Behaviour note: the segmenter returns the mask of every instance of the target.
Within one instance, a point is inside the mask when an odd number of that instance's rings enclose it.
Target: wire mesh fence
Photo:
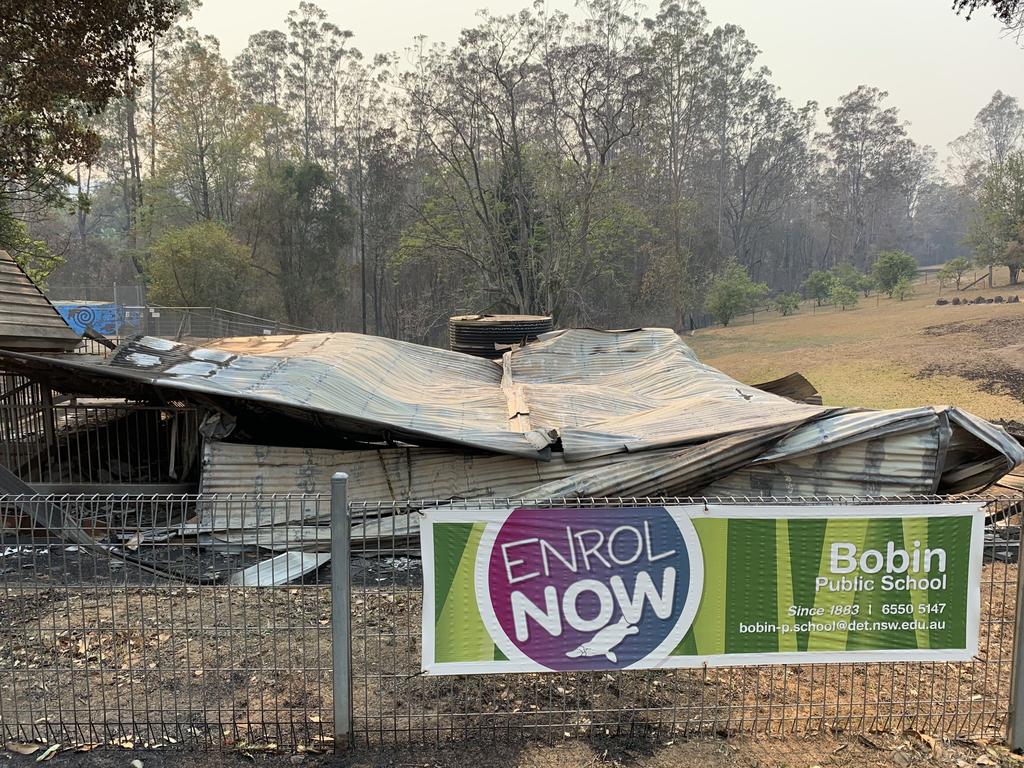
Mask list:
[[[354,542],[379,568],[353,574],[354,717],[356,737],[369,746],[412,742],[431,743],[470,738],[503,739],[529,734],[536,737],[658,735],[668,738],[722,734],[803,734],[827,731],[900,731],[907,729],[958,736],[1002,735],[1008,713],[1017,583],[1021,499],[988,499],[979,649],[976,660],[965,663],[925,662],[747,666],[647,671],[560,673],[433,677],[419,675],[423,571],[414,556],[419,517],[415,511],[438,503],[352,504]],[[593,507],[644,506],[704,502],[757,504],[868,503],[932,503],[942,498],[873,499],[688,499],[478,500],[445,504],[448,508],[471,510],[540,506]]]
[[[249,744],[329,748],[334,732],[329,496],[105,496],[0,496],[0,733],[5,739],[149,745],[183,742],[214,746]],[[668,738],[722,734],[809,734],[825,731],[900,731],[907,728],[950,736],[1001,735],[1008,714],[1022,498],[988,500],[979,653],[973,662],[867,663],[438,677],[419,674],[423,571],[418,552],[418,511],[443,502],[351,503],[351,627],[354,740],[360,746],[438,744],[465,739],[490,740],[662,734]],[[626,506],[689,503],[689,499],[615,499],[607,500],[488,500],[457,503],[466,510],[528,506]],[[772,499],[771,503],[858,503],[854,500]],[[251,518],[258,507],[259,529],[243,528],[237,522]]]
[[[194,496],[0,496],[4,532],[0,565],[0,732],[7,739],[148,746],[184,742],[212,745],[264,744],[321,745],[331,737],[330,592],[322,578],[323,554],[283,551],[284,557],[268,561],[277,546],[271,537],[266,551],[230,543],[223,532],[205,532],[201,523],[212,504],[232,514],[252,503],[263,503],[285,518],[320,509],[321,498],[222,499]]]
[[[25,481],[38,486],[55,486],[46,490],[68,490],[83,486],[105,487],[124,485],[181,484],[193,478],[197,470],[199,450],[199,410],[193,407],[152,405],[107,399],[69,399],[41,384],[17,376],[0,374],[0,463]]]

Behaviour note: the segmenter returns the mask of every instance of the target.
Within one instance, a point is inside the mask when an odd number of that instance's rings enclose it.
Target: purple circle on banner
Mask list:
[[[516,509],[507,517],[495,537],[487,565],[488,592],[495,619],[510,643],[535,663],[552,670],[619,669],[635,664],[660,646],[678,627],[690,592],[691,556],[679,524],[663,507],[625,508],[607,509]]]

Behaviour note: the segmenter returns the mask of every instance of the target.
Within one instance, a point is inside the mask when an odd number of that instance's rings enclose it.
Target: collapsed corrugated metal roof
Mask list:
[[[552,333],[540,341],[504,354],[501,364],[465,355],[377,337],[341,333],[222,341],[206,349],[146,336],[129,339],[106,362],[22,357],[24,366],[44,366],[59,388],[58,368],[80,383],[88,378],[98,385],[147,389],[205,400],[234,415],[247,412],[309,421],[348,440],[376,443],[399,441],[420,445],[445,445],[546,460],[550,446],[557,443],[568,461],[700,442],[728,434],[768,428],[792,428],[837,410],[798,403],[743,384],[699,362],[686,344],[668,328],[621,332],[578,330]]]
[[[279,548],[298,541],[310,546],[327,546],[316,504],[273,497],[288,493],[329,494],[331,475],[341,468],[350,475],[349,496],[353,502],[385,503],[384,512],[416,506],[425,499],[633,497],[675,496],[768,497],[829,496],[900,496],[951,493],[980,487],[991,480],[993,457],[1005,462],[1001,454],[974,446],[974,461],[949,453],[953,443],[978,441],[972,418],[954,409],[924,408],[884,412],[860,412],[835,415],[789,431],[776,429],[727,436],[685,448],[618,454],[570,463],[557,453],[547,462],[505,456],[460,454],[442,450],[413,447],[350,451],[251,445],[212,441],[205,445],[201,491],[214,494],[263,494],[262,499],[242,505],[204,507],[197,530],[214,533],[221,539]],[[387,532],[414,533],[417,529],[418,515],[399,514],[386,520]],[[380,522],[370,532],[358,525],[354,534],[376,535]]]
[[[986,486],[1024,459],[1020,445],[1004,431],[951,407],[878,411],[830,408],[801,402],[743,384],[700,362],[678,335],[664,328],[629,331],[562,330],[505,353],[500,363],[368,335],[340,334],[225,339],[202,348],[151,337],[130,338],[106,362],[0,353],[25,371],[45,369],[55,386],[70,385],[200,401],[223,411],[226,423],[273,424],[284,442],[312,448],[314,432],[334,447],[362,449],[317,457],[316,474],[341,467],[359,471],[352,484],[367,499],[593,496],[610,494],[875,495],[966,491]],[[247,455],[211,442],[203,483],[206,491],[268,491],[268,475],[257,456],[235,485],[221,483],[221,472],[239,470]],[[287,456],[282,483],[289,484],[297,459]],[[286,490],[311,491],[300,483]]]
[[[18,264],[6,251],[0,250],[0,348],[34,351],[57,352],[71,350],[80,343],[80,338],[67,324],[59,313]]]

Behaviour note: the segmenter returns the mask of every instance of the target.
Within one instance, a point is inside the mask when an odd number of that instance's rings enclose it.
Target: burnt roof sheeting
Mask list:
[[[330,476],[341,467],[349,476],[349,499],[354,502],[402,503],[429,499],[445,501],[457,498],[570,498],[607,495],[682,495],[694,492],[711,481],[747,464],[782,434],[778,429],[750,435],[734,435],[683,449],[652,451],[637,455],[623,454],[580,462],[567,462],[557,453],[547,462],[498,455],[466,454],[417,447],[348,451],[240,444],[212,441],[205,443],[200,491],[209,494],[261,494],[261,498],[245,505],[208,505],[199,512],[200,530],[222,530],[292,523],[315,519],[318,506],[312,501],[283,500],[289,494],[316,495],[330,492]]]
[[[80,338],[67,324],[55,308],[10,255],[6,251],[0,250],[0,348],[30,351],[57,352],[70,350],[79,344]]]
[[[556,457],[547,463],[503,457],[468,456],[416,448],[347,452],[222,444],[207,447],[201,491],[228,494],[252,489],[258,482],[265,496],[246,505],[206,505],[200,510],[199,523],[185,528],[185,533],[210,532],[223,541],[258,544],[274,550],[295,543],[326,549],[330,534],[315,526],[329,511],[293,494],[318,493],[329,486],[330,473],[343,466],[349,474],[350,501],[370,503],[367,516],[353,527],[353,538],[414,534],[418,529],[418,514],[392,514],[391,499],[410,509],[449,500],[454,497],[489,499],[566,499],[617,496],[635,497],[685,495],[747,464],[782,433],[778,430],[764,430],[751,434],[726,436],[695,446],[572,463]],[[379,520],[372,502],[383,502]],[[402,490],[414,492],[403,498]]]
[[[639,452],[676,451],[734,435],[749,464],[793,460],[892,435],[931,430],[937,448],[919,462],[930,462],[933,487],[959,490],[984,486],[1024,460],[1022,447],[1001,429],[955,409],[922,408],[893,411],[844,410],[800,403],[745,385],[700,362],[676,334],[666,329],[603,332],[584,329],[549,333],[528,346],[507,352],[500,363],[382,338],[350,334],[314,334],[291,337],[227,339],[205,349],[147,336],[128,340],[105,362],[0,353],[24,370],[44,371],[56,383],[83,383],[203,401],[234,414],[248,410],[287,426],[302,420],[330,433],[339,446],[404,443],[441,447],[458,455],[472,450],[580,465],[561,477],[545,477],[540,472],[527,490],[545,489],[593,468],[609,476],[610,457]],[[604,488],[604,480],[587,477],[581,488]],[[290,428],[287,440],[301,443],[306,431]],[[703,464],[703,484],[719,479]],[[611,489],[630,487],[628,477],[618,477]]]
[[[946,408],[917,408],[898,411],[838,414],[800,427],[784,436],[777,429],[727,436],[692,447],[620,454],[569,463],[556,453],[549,462],[411,447],[361,451],[340,451],[208,442],[205,447],[201,491],[221,495],[262,493],[260,500],[244,505],[215,505],[201,510],[199,530],[215,532],[218,538],[276,548],[289,543],[322,548],[328,545],[321,529],[311,528],[327,512],[292,495],[329,493],[331,475],[341,468],[349,474],[350,501],[367,503],[368,520],[356,522],[354,538],[412,534],[417,530],[418,515],[390,514],[392,506],[415,508],[424,500],[485,499],[491,500],[623,496],[632,497],[701,495],[710,497],[891,496],[955,492],[959,483],[978,489],[1004,471],[1006,458],[978,437],[962,412]],[[372,502],[382,502],[380,521]]]
[[[606,332],[583,329],[546,334],[537,342],[508,353],[510,379],[522,387],[532,424],[557,425],[567,459],[579,459],[627,451],[631,452],[704,441],[725,434],[784,426],[794,427],[837,410],[803,404],[745,385],[700,361],[678,335],[668,329],[648,329],[626,332]]]
[[[505,354],[501,364],[466,355],[382,338],[346,333],[226,340],[206,349],[152,337],[129,338],[105,361],[22,359],[25,368],[67,369],[76,378],[96,383],[117,381],[211,401],[226,411],[257,407],[264,412],[298,419],[301,413],[315,415],[318,426],[350,439],[372,442],[400,441],[420,445],[445,445],[546,460],[549,446],[561,438],[565,459],[572,461],[618,453],[697,443],[728,434],[771,428],[792,428],[835,410],[804,405],[747,386],[701,363],[676,334],[666,328],[623,332],[567,331]]]
[[[823,405],[822,396],[808,379],[797,371],[786,376],[766,382],[754,385],[758,389],[785,397],[789,399],[810,404]]]

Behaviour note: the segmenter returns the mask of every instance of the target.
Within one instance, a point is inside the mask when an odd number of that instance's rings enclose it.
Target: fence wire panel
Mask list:
[[[332,735],[329,561],[319,545],[329,517],[329,497],[149,496],[0,496],[0,733],[5,739],[149,746],[180,742],[213,745],[265,744],[322,746]],[[258,540],[238,523],[255,514],[263,521]]]
[[[330,498],[317,496],[105,496],[0,496],[0,738],[68,743],[251,745],[327,747],[334,732],[331,659]],[[363,746],[487,739],[605,735],[803,734],[829,730],[919,731],[954,736],[1001,735],[1008,716],[1022,498],[1003,498],[987,503],[979,654],[967,663],[865,663],[639,671],[428,677],[419,674],[423,574],[418,545],[419,509],[450,503],[352,504],[351,600],[354,728],[356,743]],[[692,503],[691,499],[475,501],[455,505],[470,510],[524,506],[629,506]],[[762,499],[772,503],[828,503],[833,500]],[[885,502],[939,501],[930,499],[889,499]]]
[[[19,390],[7,398],[0,397],[0,462],[27,483],[57,486],[109,486],[147,484],[180,484],[194,480],[198,472],[199,440],[199,411],[192,407],[156,406],[124,402],[82,401],[53,403],[53,395],[25,397]],[[41,391],[39,384],[26,384],[30,393]],[[66,487],[36,489],[38,490],[73,490]],[[93,489],[72,488],[76,491]]]
[[[979,654],[968,663],[919,662],[749,666],[668,670],[429,677],[420,675],[420,628],[423,572],[418,556],[418,510],[440,505],[469,510],[548,506],[646,506],[701,502],[794,504],[857,503],[856,499],[668,499],[510,500],[350,505],[353,522],[353,673],[355,734],[358,742],[367,745],[413,742],[437,743],[466,738],[560,737],[586,735],[663,735],[670,738],[717,734],[803,734],[824,731],[901,731],[908,728],[953,736],[1003,735],[1008,711],[1016,600],[1021,498],[988,499],[983,573]],[[859,501],[875,503],[937,502],[949,500],[926,497]]]

